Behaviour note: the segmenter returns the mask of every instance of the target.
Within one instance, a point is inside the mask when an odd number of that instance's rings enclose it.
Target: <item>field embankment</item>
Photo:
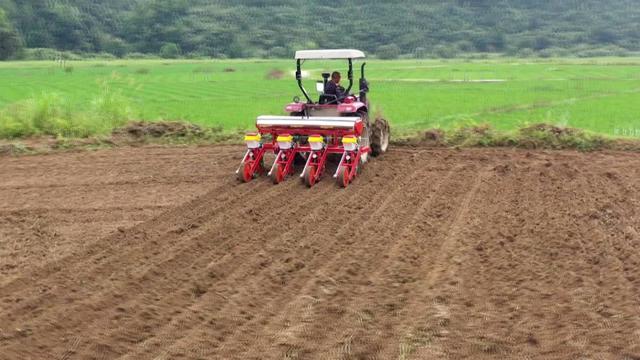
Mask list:
[[[640,358],[638,342],[640,282],[640,160],[634,153],[484,149],[456,150],[398,147],[369,164],[352,186],[343,191],[327,180],[308,190],[296,180],[274,186],[264,179],[240,186],[232,177],[243,149],[234,145],[192,148],[119,148],[79,154],[67,153],[2,159],[0,194],[0,358],[125,359],[185,358],[260,359],[368,358],[391,359],[450,358]]]
[[[399,130],[400,134],[394,134],[391,141],[394,146],[399,145],[438,148],[483,148],[496,147],[530,149],[595,151],[599,150],[640,151],[640,140],[633,138],[611,137],[579,129],[562,127],[540,123],[514,130],[498,130],[488,125],[464,126],[449,130],[433,129],[422,131],[405,131]],[[219,128],[208,128],[184,122],[146,122],[138,121],[129,123],[113,130],[109,135],[80,138],[72,138],[45,136],[20,139],[0,140],[0,156],[35,154],[72,150],[93,149],[127,146],[160,145],[188,145],[239,144],[245,131],[227,132]]]

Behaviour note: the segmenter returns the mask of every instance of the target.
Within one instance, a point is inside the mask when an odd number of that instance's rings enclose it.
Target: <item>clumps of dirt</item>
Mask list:
[[[450,133],[447,137],[447,141],[450,145],[463,147],[478,146],[493,146],[496,139],[495,134],[490,125],[486,124],[482,124],[480,125],[476,125],[465,127],[461,127]]]
[[[200,126],[192,124],[180,122],[146,122],[141,121],[137,122],[132,122],[125,126],[114,130],[113,133],[114,136],[120,136],[125,135],[136,138],[153,137],[177,137],[196,136],[204,134],[204,130]]]
[[[640,141],[627,139],[616,139],[611,141],[611,149],[613,149],[623,151],[627,151],[640,152]]]
[[[283,78],[285,74],[285,73],[283,70],[279,69],[272,69],[267,73],[266,78],[268,80],[278,80]]]
[[[634,228],[630,226],[627,226],[624,230],[624,235],[626,240],[634,241],[638,241],[639,238],[640,240],[640,236],[637,230]]]
[[[423,136],[422,141],[424,145],[433,146],[445,146],[445,135],[446,135],[444,131],[440,129],[431,129],[424,132]]]
[[[610,180],[619,180],[620,178],[620,174],[616,171],[606,171],[604,174],[604,176]]]
[[[541,123],[529,126],[512,131],[499,131],[487,124],[464,126],[451,130],[433,129],[417,134],[396,138],[393,144],[398,145],[464,148],[473,147],[506,147],[530,149],[570,149],[582,151],[592,151],[605,149],[627,151],[640,151],[640,141],[631,139],[614,139],[599,134],[595,134],[584,130]]]
[[[611,141],[600,135],[592,134],[580,129],[563,127],[542,123],[520,129],[518,132],[518,146],[533,149],[541,148],[562,149],[575,149],[587,151],[601,149],[610,147]]]
[[[52,151],[63,150],[68,150],[76,148],[95,148],[103,146],[108,146],[115,145],[109,139],[101,137],[81,138],[58,138],[51,136],[39,136],[41,137],[22,138],[19,142],[15,141],[4,143],[0,143],[0,157],[5,156],[13,156],[48,153]]]
[[[577,135],[583,133],[583,131],[575,128],[561,127],[545,123],[541,123],[520,129],[520,134],[530,134],[536,132],[541,132],[551,134],[555,136],[568,136]]]
[[[20,146],[16,144],[0,144],[0,156],[11,156],[21,154],[25,152],[25,148]]]
[[[509,164],[499,164],[494,167],[493,170],[494,171],[499,174],[501,175],[505,175],[509,173],[513,170],[513,166]]]
[[[423,137],[425,141],[440,142],[444,139],[445,134],[443,130],[439,129],[431,129],[424,132],[424,137]]]
[[[210,127],[202,127],[191,123],[175,121],[167,121],[149,122],[140,121],[136,122],[131,122],[125,126],[114,130],[108,139],[101,139],[102,143],[108,142],[110,146],[130,145],[137,146],[144,144],[186,144],[237,143],[240,136],[244,131],[240,130],[233,132],[225,132],[222,126]]]
[[[136,121],[115,129],[109,134],[83,138],[71,138],[47,136],[19,139],[21,141],[12,140],[4,141],[0,139],[0,157],[7,156],[14,156],[30,154],[41,154],[60,151],[70,151],[84,149],[93,149],[123,146],[139,146],[149,144],[161,145],[180,144],[186,145],[207,144],[237,144],[244,132],[240,129],[233,131],[224,131],[223,126],[203,127],[185,122],[176,121],[172,122],[162,121],[154,122]]]
[[[191,291],[194,297],[198,298],[205,294],[207,291],[208,290],[201,285],[202,284],[196,283],[192,286]]]

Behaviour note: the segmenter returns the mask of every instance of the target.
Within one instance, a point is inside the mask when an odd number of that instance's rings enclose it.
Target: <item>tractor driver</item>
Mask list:
[[[341,79],[341,75],[338,71],[334,71],[331,76],[331,80],[327,84],[324,90],[324,95],[335,95],[338,99],[342,99],[345,94],[345,89],[339,85]]]

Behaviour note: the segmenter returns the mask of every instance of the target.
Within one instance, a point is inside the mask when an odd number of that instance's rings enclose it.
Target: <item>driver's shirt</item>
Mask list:
[[[336,95],[338,99],[339,98],[343,97],[344,93],[344,89],[340,86],[332,81],[328,81],[326,86],[324,90],[324,94],[327,95]]]

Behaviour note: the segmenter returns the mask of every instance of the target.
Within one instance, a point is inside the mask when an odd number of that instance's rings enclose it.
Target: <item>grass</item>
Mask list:
[[[108,134],[113,129],[125,125],[132,117],[132,111],[127,99],[104,85],[102,91],[81,108],[80,106],[71,102],[68,97],[57,93],[44,93],[9,105],[0,111],[0,138],[20,138],[45,135],[60,137],[77,138]]]
[[[44,135],[79,137],[104,134],[130,120],[180,120],[206,126],[222,127],[229,132],[252,128],[256,116],[262,114],[282,114],[284,105],[295,95],[300,95],[293,78],[294,62],[282,60],[235,60],[197,61],[137,60],[107,61],[69,61],[64,68],[54,62],[0,62],[0,137],[5,138]],[[507,59],[434,61],[430,60],[369,61],[367,76],[371,84],[370,98],[376,111],[382,111],[391,122],[395,134],[400,136],[438,127],[448,132],[488,124],[494,132],[507,133],[542,122],[556,126],[584,129],[594,134],[640,138],[640,58],[607,59]],[[308,62],[304,68],[311,76],[305,81],[310,92],[322,71],[337,69],[346,73],[343,62]]]

